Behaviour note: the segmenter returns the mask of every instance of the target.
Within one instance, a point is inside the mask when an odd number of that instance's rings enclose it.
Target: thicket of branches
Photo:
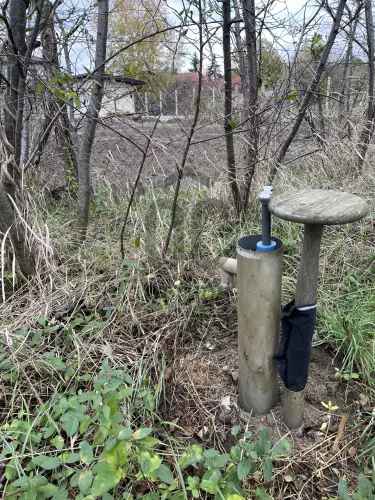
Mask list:
[[[157,94],[171,83],[189,58],[197,76],[192,113],[181,126],[186,137],[181,158],[174,158],[176,173],[169,229],[162,253],[166,257],[173,233],[186,162],[197,139],[197,129],[206,118],[202,115],[202,87],[205,80],[224,79],[224,95],[214,121],[223,127],[222,136],[226,146],[226,165],[219,166],[227,177],[233,205],[239,218],[248,210],[254,178],[260,170],[273,182],[279,170],[292,161],[288,154],[302,128],[308,127],[318,149],[325,149],[330,139],[328,123],[334,115],[343,140],[352,140],[356,158],[353,175],[361,172],[372,140],[375,116],[374,93],[374,41],[373,8],[371,0],[350,0],[307,2],[294,14],[279,8],[275,0],[224,0],[220,1],[192,0],[182,3],[180,9],[166,1],[145,0],[141,2],[100,0],[94,4],[83,1],[80,6],[67,0],[7,0],[2,2],[0,19],[1,139],[0,228],[5,242],[9,243],[24,277],[32,275],[35,269],[35,258],[26,200],[30,194],[25,180],[43,167],[41,161],[51,136],[55,136],[64,153],[66,189],[77,202],[77,218],[73,230],[79,243],[84,241],[90,219],[92,156],[98,123],[111,130],[142,154],[140,169],[127,212],[128,216],[152,140],[149,136],[143,146],[102,120],[100,114],[107,73],[115,72],[146,80],[149,92]],[[233,105],[233,75],[240,75],[242,102],[240,109]],[[367,85],[355,83],[355,75],[365,76],[367,71]],[[86,82],[90,82],[87,105],[82,107],[82,93],[88,94]],[[362,106],[363,116],[356,116],[359,101]],[[75,79],[83,67],[86,72],[80,80]],[[292,24],[297,22],[298,30],[293,31]],[[138,129],[135,120],[130,127]]]

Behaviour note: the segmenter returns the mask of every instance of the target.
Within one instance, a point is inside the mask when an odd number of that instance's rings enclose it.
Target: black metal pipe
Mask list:
[[[271,243],[271,217],[270,212],[268,207],[269,201],[270,200],[261,200],[262,206],[262,243],[265,245],[270,245]]]

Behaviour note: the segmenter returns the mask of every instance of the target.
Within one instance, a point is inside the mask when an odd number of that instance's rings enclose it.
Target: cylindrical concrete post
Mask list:
[[[281,299],[282,257],[283,250],[281,240],[276,240],[276,249],[271,252],[256,252],[256,245],[262,236],[250,236],[239,239],[237,250],[238,323],[239,343],[239,404],[244,410],[258,415],[268,413],[277,402],[279,398],[279,392],[277,378],[277,370],[275,358],[278,350],[280,323]]]

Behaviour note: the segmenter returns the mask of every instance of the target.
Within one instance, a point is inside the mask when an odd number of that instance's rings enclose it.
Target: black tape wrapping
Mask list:
[[[296,308],[294,300],[282,308],[281,332],[281,336],[279,352],[276,358],[278,365],[279,374],[285,385],[289,390],[297,392],[303,390],[307,384],[312,343],[316,320],[316,307],[306,310],[300,310]]]

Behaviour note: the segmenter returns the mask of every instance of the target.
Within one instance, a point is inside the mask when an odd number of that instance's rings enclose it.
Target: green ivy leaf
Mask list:
[[[271,447],[271,443],[269,435],[269,432],[267,428],[262,428],[259,433],[259,436],[257,440],[255,445],[256,451],[259,457],[263,457],[264,456],[270,451]]]
[[[91,470],[85,470],[80,473],[77,482],[80,492],[84,494],[87,493],[90,488],[93,481],[93,474]]]
[[[115,468],[123,466],[127,464],[128,460],[128,445],[120,441],[115,441],[108,446],[107,446],[102,456],[103,460],[108,463]]]
[[[209,470],[203,475],[200,486],[202,490],[206,492],[211,494],[215,494],[218,492],[219,488],[219,483],[222,476],[220,471],[216,470]]]
[[[338,487],[338,496],[340,500],[351,500],[349,494],[348,490],[347,481],[342,479],[340,479]]]
[[[271,451],[271,455],[273,459],[275,459],[283,457],[290,455],[291,450],[291,446],[289,442],[286,438],[282,438],[274,445]]]
[[[55,469],[62,464],[58,457],[43,455],[39,455],[37,456],[32,458],[32,463],[39,467],[43,468],[45,470],[51,470]]]
[[[199,498],[199,492],[200,478],[195,476],[188,476],[187,480],[188,484],[188,485],[187,489],[190,490],[193,497],[194,498]]]
[[[159,468],[161,464],[161,458],[156,454],[151,454],[148,450],[140,453],[139,457],[139,461],[141,469],[143,473],[147,478],[152,479],[154,475]]]
[[[224,454],[220,454],[217,450],[213,449],[209,449],[204,452],[205,466],[205,467],[209,469],[214,468],[220,469],[225,467],[228,461],[228,455]]]
[[[62,427],[69,437],[72,437],[78,431],[79,423],[79,419],[77,415],[75,413],[71,412],[66,412],[66,413],[62,415],[61,420]]]
[[[82,434],[84,434],[88,429],[92,421],[91,417],[87,415],[85,415],[80,421],[79,428],[79,432]]]
[[[44,359],[48,365],[58,371],[63,371],[66,369],[66,365],[64,361],[53,353],[48,353],[48,354],[44,356]]]
[[[203,450],[201,446],[197,445],[192,445],[181,457],[179,461],[179,464],[181,469],[185,469],[190,466],[196,466],[202,462],[203,460]]]
[[[231,432],[232,436],[236,437],[240,434],[241,430],[241,426],[239,425],[234,426],[231,430]]]
[[[152,432],[152,428],[140,428],[133,433],[132,438],[134,440],[141,440],[145,438],[151,434]]]
[[[69,499],[69,495],[68,491],[64,488],[59,487],[57,491],[53,494],[52,499],[53,500],[67,500]]]
[[[264,481],[267,482],[268,482],[272,480],[272,474],[273,470],[272,459],[268,457],[266,457],[263,461],[262,465]]]
[[[239,480],[241,481],[245,479],[249,474],[251,469],[249,460],[242,460],[237,466],[237,475]]]
[[[80,456],[78,453],[66,452],[65,452],[60,455],[61,462],[64,464],[71,464],[76,463],[80,461]]]
[[[105,462],[101,462],[96,464],[94,468],[95,477],[91,489],[91,494],[95,497],[101,496],[111,490],[121,481],[122,477],[122,471]]]
[[[36,499],[43,498],[52,498],[52,500],[67,500],[68,498],[68,491],[64,488],[59,487],[50,483],[49,484],[38,487],[38,493]]]
[[[53,446],[58,450],[60,450],[64,448],[65,443],[63,437],[59,435],[58,435],[51,439],[50,441]]]
[[[273,500],[273,498],[262,488],[257,488],[255,494],[256,492],[256,498],[260,500]]]
[[[5,478],[9,481],[11,481],[17,477],[18,477],[18,471],[17,467],[19,463],[17,459],[11,459],[7,464],[5,468]]]
[[[174,480],[174,478],[170,468],[166,465],[162,463],[156,472],[158,478],[165,483],[169,485],[173,484]]]
[[[133,432],[131,428],[129,427],[121,430],[118,435],[118,440],[126,440],[126,441],[131,439],[133,435]]]
[[[363,475],[362,474],[359,476],[358,487],[358,491],[359,495],[365,499],[370,499],[372,496],[373,490],[373,486],[371,482]]]
[[[83,463],[87,465],[90,465],[94,459],[93,449],[91,445],[86,441],[82,441],[79,446],[80,450],[80,458]]]

